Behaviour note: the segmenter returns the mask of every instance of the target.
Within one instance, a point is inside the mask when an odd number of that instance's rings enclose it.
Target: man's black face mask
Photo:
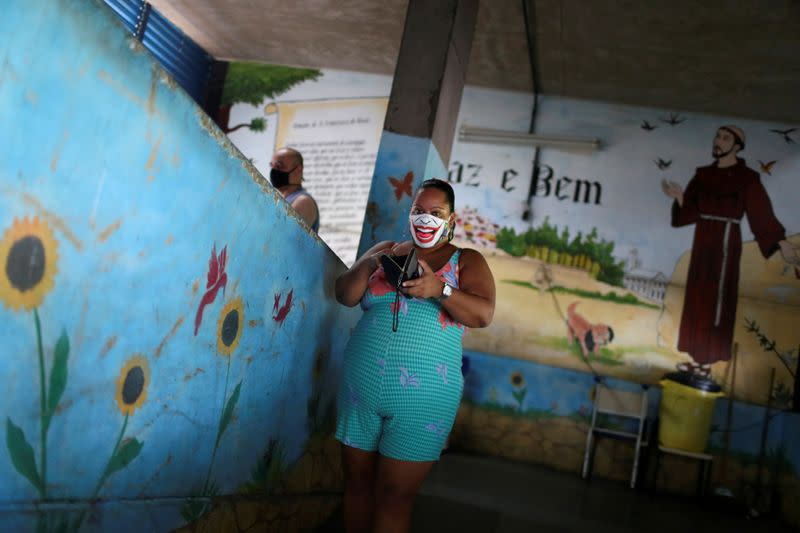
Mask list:
[[[296,165],[294,168],[288,171],[284,171],[273,167],[270,171],[270,181],[273,186],[278,189],[285,186],[289,184],[289,176],[297,167]]]

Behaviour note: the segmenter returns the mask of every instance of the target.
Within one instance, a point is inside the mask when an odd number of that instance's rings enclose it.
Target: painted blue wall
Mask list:
[[[0,148],[0,253],[6,284],[0,283],[0,374],[2,438],[0,449],[0,531],[32,531],[39,524],[55,530],[63,517],[74,528],[85,500],[95,494],[105,502],[84,517],[82,530],[140,531],[173,529],[187,522],[180,514],[188,496],[236,493],[247,480],[272,439],[278,439],[290,463],[300,455],[314,426],[306,413],[311,395],[322,397],[320,411],[332,404],[343,348],[358,313],[335,304],[332,283],[344,267],[329,249],[296,220],[289,207],[121,26],[103,3],[92,1],[11,0],[0,21],[0,120],[7,132]],[[26,234],[45,242],[46,277],[53,283],[29,309],[19,307],[8,265]],[[206,290],[210,257],[225,249],[227,283],[204,308],[201,325],[194,333],[195,317]],[[223,309],[239,301],[239,340],[231,343],[232,355],[221,355],[218,340]],[[46,484],[35,488],[42,475],[42,422],[52,417],[46,436]],[[40,371],[44,375],[51,401],[60,400],[42,416]],[[137,364],[145,370],[144,394],[137,394],[135,375],[126,373]],[[45,494],[48,500],[79,500],[38,507],[51,512],[44,519],[35,506]],[[122,393],[127,378],[127,400],[134,394],[140,401],[126,407]],[[41,367],[34,314],[41,324]],[[215,462],[209,468],[217,440]]]
[[[544,365],[528,361],[465,350],[463,368],[465,376],[464,399],[475,405],[502,409],[516,416],[566,416],[589,421],[592,409],[592,392],[595,382],[594,376],[586,373]],[[756,460],[760,452],[762,428],[766,415],[769,419],[765,449],[768,461],[779,455],[782,467],[800,474],[800,449],[796,446],[800,425],[800,414],[774,409],[767,412],[765,407],[737,401],[733,402],[730,428],[728,424],[728,400],[723,398],[716,401],[708,447],[716,455],[721,455],[725,447],[726,432],[730,430],[730,452],[751,462]],[[653,420],[658,414],[662,390],[658,387],[647,387],[649,406],[648,416]],[[602,378],[608,386],[622,390],[638,391],[643,389],[640,384],[618,379]],[[511,382],[514,375],[521,377],[518,387]]]

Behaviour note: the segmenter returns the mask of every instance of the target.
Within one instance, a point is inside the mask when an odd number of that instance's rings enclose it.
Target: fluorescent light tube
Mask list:
[[[514,132],[483,128],[479,128],[462,125],[459,130],[458,141],[465,142],[526,146],[537,146],[543,148],[550,148],[566,150],[582,150],[593,151],[600,149],[601,143],[600,139],[586,138],[556,137],[531,134],[520,132]]]

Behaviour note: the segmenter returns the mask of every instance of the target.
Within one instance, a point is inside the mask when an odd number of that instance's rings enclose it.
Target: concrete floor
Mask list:
[[[412,528],[413,533],[443,532],[480,533],[505,533],[528,532],[547,533],[584,531],[594,533],[615,532],[715,533],[779,532],[792,530],[773,519],[748,520],[741,508],[723,508],[710,502],[702,508],[696,501],[662,494],[652,496],[647,493],[628,489],[625,485],[596,478],[587,483],[576,476],[539,467],[501,460],[453,453],[444,455],[424,484],[415,507]],[[341,525],[341,515],[337,513],[319,532],[334,533],[344,531]]]

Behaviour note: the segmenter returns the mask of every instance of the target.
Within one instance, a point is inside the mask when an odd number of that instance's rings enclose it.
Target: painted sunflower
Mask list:
[[[217,349],[222,355],[230,356],[237,346],[240,340],[245,323],[244,316],[244,309],[242,299],[237,297],[225,304],[218,321],[217,332]]]
[[[516,371],[511,374],[510,381],[513,386],[518,388],[524,386],[525,382],[523,375],[520,371]]]
[[[46,295],[53,287],[56,270],[58,244],[51,229],[45,221],[35,217],[31,220],[26,217],[21,220],[15,219],[0,241],[0,301],[13,310],[23,309],[30,310],[39,306]]]
[[[140,407],[146,399],[147,393],[147,389],[150,379],[149,366],[147,360],[140,355],[136,355],[125,362],[116,381],[116,401],[121,412],[125,415],[132,415],[136,409]]]

